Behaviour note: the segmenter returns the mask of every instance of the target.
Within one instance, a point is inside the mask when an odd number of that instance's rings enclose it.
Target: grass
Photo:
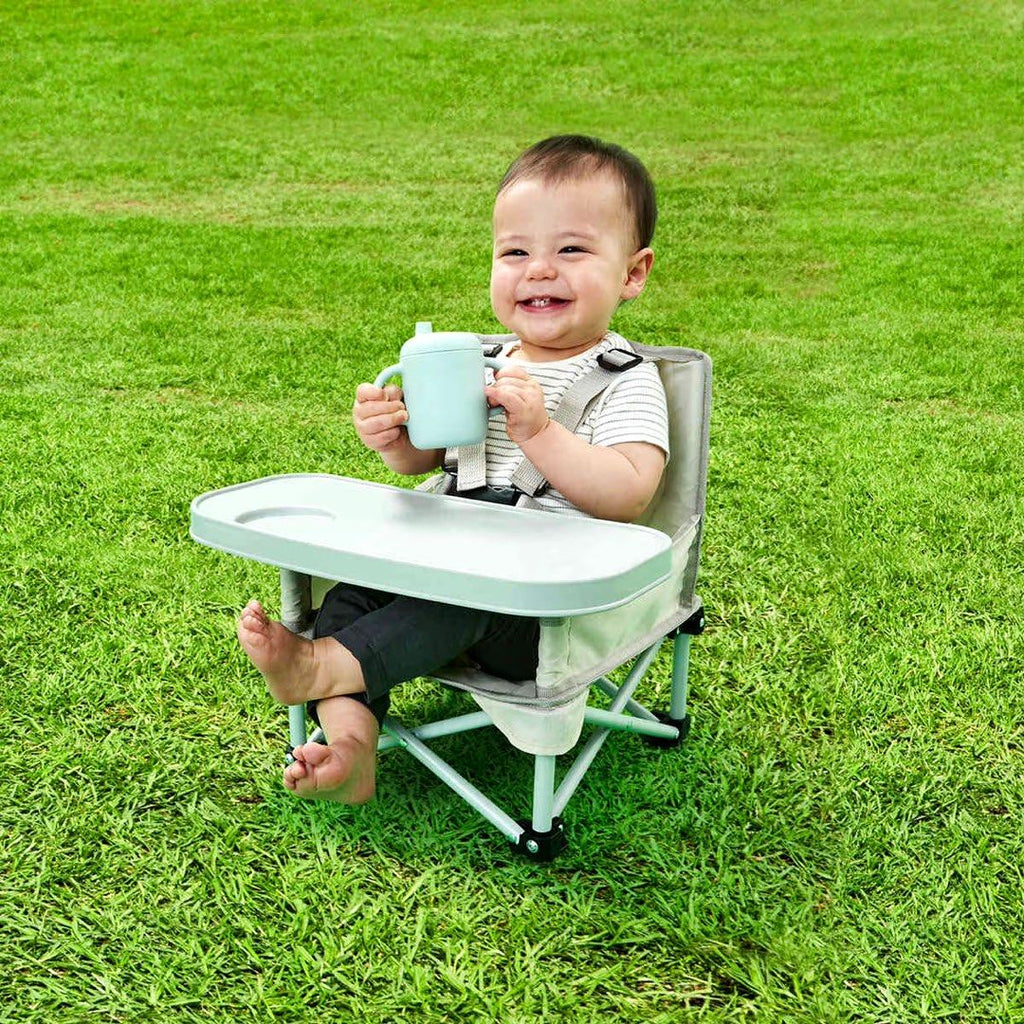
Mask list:
[[[611,4],[304,3],[96,3],[8,3],[0,14],[5,43],[0,111],[0,666],[5,796],[0,813],[0,1021],[439,1020],[1024,1021],[1022,906],[1022,443],[1020,9],[1005,3],[651,3],[623,12]],[[637,150],[660,183],[658,262],[646,295],[616,321],[627,337],[702,347],[716,360],[712,468],[702,586],[711,628],[693,647],[693,737],[672,755],[615,737],[568,809],[571,849],[548,869],[521,862],[440,783],[397,754],[381,762],[381,800],[360,810],[297,804],[278,785],[284,726],[232,641],[234,613],[249,595],[274,601],[274,572],[190,543],[187,504],[199,492],[268,473],[319,470],[390,479],[360,448],[346,417],[354,385],[388,362],[417,319],[487,331],[488,211],[494,181],[522,145],[559,130],[591,131]],[[443,741],[502,802],[521,805],[528,763],[498,739]],[[413,684],[395,702],[410,718],[458,707],[458,697]],[[664,657],[642,696],[654,700],[668,687]]]

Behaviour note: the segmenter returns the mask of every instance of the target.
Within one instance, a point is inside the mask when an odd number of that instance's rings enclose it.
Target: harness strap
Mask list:
[[[485,448],[483,443],[471,446],[463,446],[452,449],[446,454],[443,467],[445,473],[454,479],[454,488],[449,482],[448,489],[457,492],[473,490],[486,486],[486,471]],[[494,357],[499,355],[505,343],[514,340],[514,335],[477,334],[486,356]]]
[[[486,486],[486,466],[485,445],[481,443],[476,445],[458,447],[455,452],[457,475],[456,490],[460,492],[472,490]]]

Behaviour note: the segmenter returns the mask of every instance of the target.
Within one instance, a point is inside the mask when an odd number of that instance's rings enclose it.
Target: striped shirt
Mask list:
[[[646,442],[669,453],[667,402],[658,371],[654,363],[644,362],[621,373],[591,404],[575,433],[589,444],[606,447],[629,442]],[[634,351],[627,340],[610,331],[601,342],[587,351],[568,359],[550,362],[519,362],[540,385],[545,395],[545,408],[552,417],[563,395],[578,378],[595,367],[600,354],[611,349]],[[520,448],[507,437],[505,413],[499,413],[489,420],[486,442],[486,473],[488,486],[508,486],[512,475],[523,456]],[[546,492],[535,499],[541,507],[552,512],[591,518],[551,486]],[[517,347],[517,341],[504,346],[501,355],[506,356]]]

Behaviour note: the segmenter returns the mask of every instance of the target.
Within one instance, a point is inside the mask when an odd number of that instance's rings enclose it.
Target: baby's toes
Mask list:
[[[329,747],[323,744],[317,743],[308,743],[298,748],[294,753],[296,757],[299,757],[311,766],[315,766],[320,764],[332,757],[332,753]]]

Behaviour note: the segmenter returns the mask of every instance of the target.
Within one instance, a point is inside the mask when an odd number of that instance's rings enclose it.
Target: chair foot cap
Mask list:
[[[522,833],[512,845],[514,850],[533,860],[541,862],[551,862],[556,855],[567,847],[567,841],[564,832],[564,824],[561,818],[552,819],[552,829],[546,832],[538,832],[533,829],[531,821],[527,819],[521,820],[517,823],[524,829]]]
[[[643,737],[644,742],[651,746],[662,749],[678,748],[689,735],[692,717],[688,714],[679,719],[673,718],[666,712],[655,710],[653,712],[661,723],[675,726],[680,734],[674,738],[667,738],[647,736]]]

